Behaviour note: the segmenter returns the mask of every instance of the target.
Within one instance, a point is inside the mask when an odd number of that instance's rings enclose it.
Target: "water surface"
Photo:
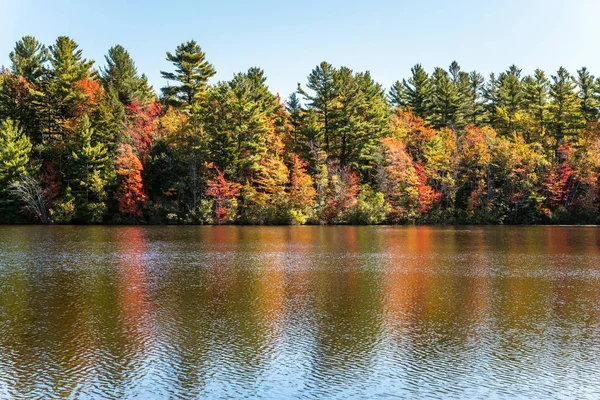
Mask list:
[[[139,398],[341,398],[500,398],[600,398],[600,229],[591,227],[89,227],[12,227],[0,227],[0,398]]]

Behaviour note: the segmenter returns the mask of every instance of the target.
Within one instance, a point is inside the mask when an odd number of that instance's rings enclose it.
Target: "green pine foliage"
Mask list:
[[[193,40],[181,44],[176,48],[175,53],[167,52],[167,61],[171,62],[175,68],[175,72],[169,72],[161,71],[162,77],[175,83],[161,89],[165,100],[174,105],[192,105],[195,101],[199,100],[206,90],[208,81],[216,72],[213,67],[205,58],[206,57],[200,46]]]

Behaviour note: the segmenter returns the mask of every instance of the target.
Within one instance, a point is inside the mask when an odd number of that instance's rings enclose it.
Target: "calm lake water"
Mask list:
[[[267,398],[457,398],[600,398],[600,229],[589,227],[85,227],[0,227],[0,398]]]

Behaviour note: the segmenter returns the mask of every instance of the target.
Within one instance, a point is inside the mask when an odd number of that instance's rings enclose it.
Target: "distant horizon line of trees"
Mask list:
[[[572,76],[564,67],[549,76],[540,69],[527,76],[516,65],[486,78],[476,71],[463,71],[458,63],[429,72],[416,63],[408,77],[395,82],[388,92],[369,74],[321,62],[285,102],[269,90],[263,70],[255,66],[227,81],[211,82],[216,72],[199,45],[191,39],[165,55],[173,68],[160,74],[169,82],[157,95],[122,45],[109,48],[105,66],[96,70],[73,39],[62,35],[49,47],[28,35],[19,40],[10,54],[11,66],[0,71],[0,223],[68,223],[239,224],[473,224],[598,223],[600,219],[600,80],[583,67]]]

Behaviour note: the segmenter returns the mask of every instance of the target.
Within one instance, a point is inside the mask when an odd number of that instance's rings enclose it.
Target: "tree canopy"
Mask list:
[[[116,45],[108,49],[102,68],[87,58],[74,40],[64,35],[48,46],[27,35],[15,43],[8,66],[0,71],[0,222],[85,223],[293,224],[388,223],[600,223],[600,80],[584,67],[571,72],[561,67],[556,72],[526,71],[514,65],[485,77],[480,72],[463,70],[458,62],[428,70],[418,63],[387,90],[368,72],[323,61],[316,65],[285,103],[271,89],[264,69],[254,66],[223,81],[213,81],[216,71],[198,43],[190,39],[165,54],[173,69],[160,73],[167,82],[157,95],[124,46]]]

